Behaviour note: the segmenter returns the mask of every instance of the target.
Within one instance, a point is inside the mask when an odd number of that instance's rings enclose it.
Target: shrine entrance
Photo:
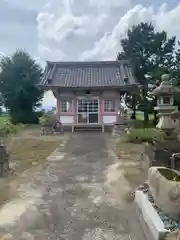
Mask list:
[[[78,124],[98,124],[99,122],[99,99],[78,99],[77,102],[77,107],[78,113],[77,111],[78,120]]]

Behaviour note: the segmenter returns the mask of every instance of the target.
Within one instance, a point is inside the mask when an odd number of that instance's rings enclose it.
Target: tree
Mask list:
[[[138,105],[139,107],[140,101],[140,93],[139,89],[133,89],[133,91],[130,91],[132,92],[126,94],[125,97],[125,101],[128,108],[132,109],[133,112],[131,118],[135,120],[136,118],[136,112]]]
[[[173,68],[171,72],[173,74],[171,74],[174,81],[174,84],[179,86],[180,84],[180,43],[178,40],[178,42],[175,53],[175,59]]]
[[[147,124],[148,118],[148,84],[156,86],[157,82],[156,80],[159,80],[161,75],[165,73],[171,69],[174,64],[174,54],[173,56],[175,45],[175,37],[169,38],[168,39],[166,31],[159,32],[155,32],[154,26],[150,23],[141,23],[128,30],[127,37],[121,40],[122,52],[118,54],[118,59],[130,59],[134,68],[135,75],[141,86],[142,101],[141,105],[143,106],[144,115],[144,119]]]
[[[3,105],[2,96],[0,92],[0,115],[1,115],[3,110],[2,109]]]
[[[180,87],[180,43],[178,40],[178,43],[176,47],[175,56],[174,66],[173,67],[171,71],[172,83],[177,86]],[[180,110],[180,97],[179,95],[175,97],[175,105],[177,105],[179,110]]]
[[[19,123],[17,122],[26,123],[37,123],[38,119],[35,111],[38,106],[40,106],[40,102],[43,96],[43,91],[38,88],[37,85],[39,82],[42,72],[41,67],[31,58],[29,54],[21,50],[17,50],[12,56],[8,56],[4,57],[0,60],[0,70],[1,68],[0,77],[0,88],[2,99],[4,106],[8,109],[11,119],[12,123]]]

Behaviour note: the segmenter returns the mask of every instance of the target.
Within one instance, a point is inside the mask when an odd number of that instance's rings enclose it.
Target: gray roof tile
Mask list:
[[[82,88],[101,87],[117,87],[137,84],[134,75],[133,77],[132,68],[128,61],[99,61],[95,62],[47,62],[47,65],[40,83],[40,86],[54,86],[75,88],[84,87]]]

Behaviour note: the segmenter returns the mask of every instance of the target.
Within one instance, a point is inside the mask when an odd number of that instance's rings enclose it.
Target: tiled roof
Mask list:
[[[42,86],[58,86],[62,88],[64,87],[69,88],[76,88],[107,87],[119,87],[136,84],[136,81],[134,77],[132,72],[132,68],[128,61],[98,61],[96,62],[47,62],[47,64],[44,73],[39,85]]]

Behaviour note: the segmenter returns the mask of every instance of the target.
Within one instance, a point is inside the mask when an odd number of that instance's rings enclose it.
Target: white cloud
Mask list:
[[[115,59],[120,47],[120,39],[126,36],[127,29],[133,25],[141,22],[142,21],[152,21],[159,30],[166,29],[170,35],[179,35],[180,25],[176,23],[180,21],[180,4],[170,11],[166,10],[166,4],[163,4],[157,11],[153,6],[145,7],[140,4],[135,6],[128,10],[120,17],[119,16],[119,12],[125,4],[129,7],[130,2],[126,1],[116,1],[102,0],[98,1],[92,0],[87,0],[85,5],[78,5],[79,0],[63,1],[59,5],[55,0],[50,2],[38,16],[37,21],[38,21],[39,43],[39,52],[42,57],[50,60],[54,59],[59,60],[88,60],[111,59]],[[74,7],[77,5],[82,9],[77,15]],[[115,13],[112,18],[111,13]]]
[[[171,35],[180,36],[180,25],[176,23],[180,21],[180,4],[175,8],[170,11],[166,11],[166,4],[163,4],[157,13],[155,11],[152,6],[148,8],[141,6],[143,5],[138,5],[128,11],[119,21],[115,27],[114,25],[113,31],[108,36],[104,35],[101,39],[94,44],[94,48],[86,50],[80,55],[79,59],[85,60],[102,59],[115,59],[116,55],[120,48],[120,40],[126,36],[127,30],[130,27],[141,22],[145,21],[149,21],[153,22],[157,30],[166,30],[170,36]]]
[[[94,43],[100,39],[107,31],[111,32],[113,28],[119,20],[119,14],[127,7],[130,3],[129,1],[119,0],[110,1],[108,0],[102,0],[98,1],[92,0],[81,1],[83,0],[56,1],[54,0],[49,3],[38,15],[37,19],[38,25],[39,42],[41,46],[43,46],[45,51],[43,52],[40,46],[40,54],[43,58],[47,59],[51,58],[58,60],[77,60],[81,54],[84,50],[93,48]],[[60,50],[61,54],[58,54]]]
[[[61,1],[53,0],[39,13],[37,20],[38,24],[39,42],[39,50],[40,56],[46,60],[54,60],[58,61],[63,60],[69,61],[78,60],[107,60],[116,59],[117,52],[120,50],[120,39],[126,36],[127,30],[130,27],[143,21],[152,21],[158,30],[166,30],[171,35],[175,35],[180,38],[180,25],[178,24],[180,21],[180,4],[168,11],[165,3],[158,9],[153,6],[146,7],[141,4],[134,6],[131,5],[130,1],[118,0],[111,1],[109,0],[101,0],[97,1],[93,0],[65,0]]]
[[[170,35],[174,35],[178,37],[179,39],[180,35],[180,23],[179,25],[180,19],[180,4],[179,4],[173,9],[169,11],[165,9],[167,9],[167,4],[163,4],[159,12],[155,17],[157,27],[161,30],[166,30],[169,34]]]
[[[56,102],[53,94],[51,91],[47,91],[47,93],[46,91],[43,99],[42,106],[49,107],[53,107],[51,106],[55,107],[56,106]]]
[[[5,56],[4,52],[1,52],[0,50],[0,57],[4,57]]]
[[[4,0],[6,2],[12,5],[12,6],[20,8],[24,10],[24,9],[29,10],[37,10],[42,8],[43,4],[45,4],[47,0],[30,0],[32,1],[26,0]],[[2,0],[0,0],[2,1],[4,1]]]
[[[111,6],[117,7],[121,6],[119,7],[130,5],[131,3],[131,1],[129,0],[123,0],[125,1],[121,0],[122,1],[118,0],[112,0],[114,1],[106,0],[90,0],[90,5],[97,7],[103,8],[101,7],[109,8]]]

